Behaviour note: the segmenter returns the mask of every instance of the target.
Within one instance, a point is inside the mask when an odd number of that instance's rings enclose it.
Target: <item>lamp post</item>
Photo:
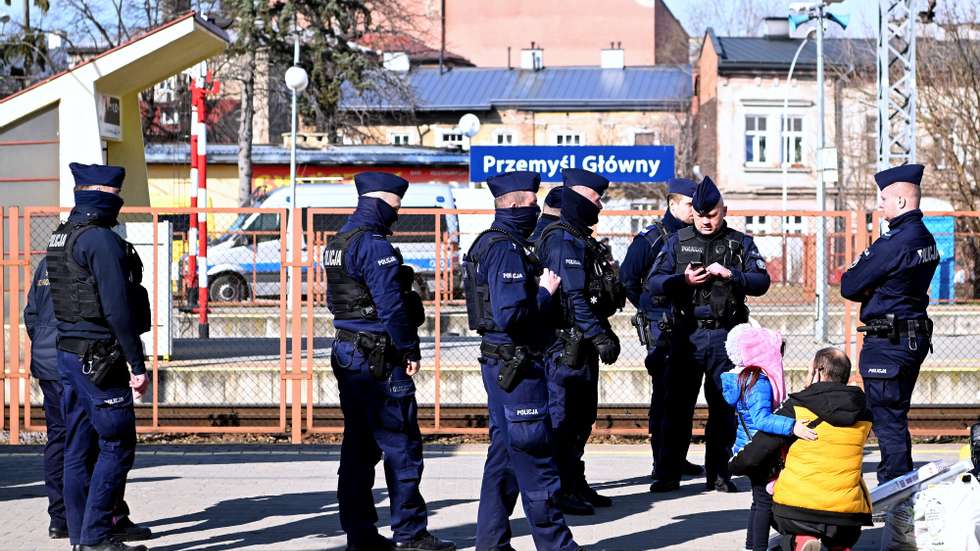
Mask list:
[[[789,101],[794,71],[799,57],[814,31],[810,30],[804,37],[795,53],[790,66],[786,80],[784,101],[780,132],[780,142],[783,153],[781,161],[782,175],[782,193],[781,202],[783,214],[780,219],[780,231],[782,235],[783,263],[782,270],[784,283],[787,279],[788,274],[787,265],[787,252],[786,217],[785,213],[788,209],[788,170],[789,164],[786,143],[786,128],[788,117]]]
[[[816,292],[815,341],[822,343],[827,341],[828,281],[828,273],[826,243],[826,192],[827,166],[836,155],[836,151],[829,152],[826,147],[824,71],[823,41],[824,33],[824,20],[829,19],[845,30],[849,20],[849,15],[827,12],[826,7],[843,0],[822,0],[814,2],[795,2],[789,6],[793,13],[788,18],[791,29],[795,30],[798,26],[810,20],[816,20],[816,42],[817,58],[816,63],[818,96],[819,144],[817,160],[818,178],[816,189],[816,204],[818,215],[818,225],[816,235],[816,253],[815,280]],[[836,171],[836,160],[832,166]]]
[[[290,210],[288,214],[287,235],[287,257],[294,265],[299,262],[296,251],[293,247],[293,235],[296,217],[299,212],[296,207],[296,140],[298,119],[297,106],[297,96],[308,86],[308,76],[305,70],[299,66],[299,34],[297,29],[294,44],[294,54],[293,65],[285,73],[285,83],[292,93],[291,104],[291,133],[290,156]],[[288,304],[290,311],[299,310],[294,303],[297,298],[292,291],[292,285],[290,280],[288,287]],[[293,270],[287,272],[292,277]]]

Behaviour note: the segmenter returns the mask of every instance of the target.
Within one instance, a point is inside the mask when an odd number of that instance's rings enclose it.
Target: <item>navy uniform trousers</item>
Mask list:
[[[569,367],[561,363],[561,341],[549,350],[546,367],[549,399],[548,403],[555,441],[553,451],[563,490],[573,492],[586,483],[584,457],[585,447],[597,417],[599,360],[595,348],[584,338],[580,346],[577,367]]]
[[[733,367],[725,348],[728,330],[723,328],[710,329],[701,328],[694,330],[685,340],[682,336],[673,340],[667,376],[669,389],[660,462],[657,466],[658,479],[667,480],[680,480],[683,466],[690,444],[693,425],[693,415],[702,382],[709,411],[705,434],[706,446],[705,469],[708,482],[713,482],[716,477],[730,478],[727,465],[736,434],[736,416],[734,408],[724,400],[720,375]]]
[[[109,540],[116,504],[122,501],[127,476],[135,457],[136,435],[132,390],[128,385],[128,377],[123,363],[110,378],[114,379],[104,388],[96,387],[82,372],[82,361],[78,355],[58,350],[58,365],[62,378],[62,407],[66,434],[64,456],[64,502],[71,544],[92,545]]]
[[[665,427],[664,422],[667,411],[666,401],[669,387],[666,379],[668,371],[667,364],[669,360],[669,345],[659,326],[661,317],[657,316],[655,321],[651,321],[648,326],[651,345],[645,358],[645,366],[651,377],[651,400],[648,415],[648,429],[651,437],[650,441],[654,468],[659,463],[662,452]]]
[[[554,461],[548,402],[548,387],[543,363],[538,359],[528,362],[514,388],[507,392],[498,385],[497,376],[503,361],[495,358],[480,357],[484,385],[487,392],[490,423],[490,445],[485,466],[478,513],[476,544],[477,551],[506,548],[511,539],[510,518],[519,493],[536,548],[542,550],[564,550],[577,548],[563,515],[555,506],[552,498],[560,489],[560,481]]]
[[[376,542],[378,520],[373,493],[376,464],[384,458],[384,470],[390,503],[391,526],[395,542],[410,542],[426,530],[426,504],[418,490],[423,470],[422,442],[418,424],[414,380],[406,375],[404,365],[389,365],[390,376],[382,380],[375,379],[369,370],[367,359],[352,342],[335,340],[330,363],[339,385],[341,406],[344,417],[344,435],[342,444],[337,497],[340,510],[340,521],[351,545],[369,545]]]
[[[897,342],[890,342],[888,338],[872,337],[865,338],[859,361],[867,402],[872,414],[872,428],[879,442],[881,460],[876,471],[879,484],[907,474],[913,470],[912,450],[908,424],[908,414],[913,390],[919,374],[920,367],[929,352],[930,342],[929,336],[919,335],[913,340],[910,348],[909,338],[903,335]]]
[[[62,385],[61,381],[45,380],[38,380],[43,396],[43,405],[47,434],[47,440],[44,450],[44,479],[49,502],[48,511],[51,527],[67,530],[67,523],[63,492],[64,464],[64,457],[66,434],[64,415],[62,409]]]
[[[68,526],[66,517],[63,482],[64,476],[64,457],[66,437],[65,417],[62,408],[63,393],[61,381],[40,379],[38,382],[43,395],[43,407],[45,414],[46,433],[47,439],[44,449],[44,480],[49,502],[48,511],[50,522],[50,527],[67,530]],[[113,517],[124,517],[129,515],[128,507],[121,496],[113,513]]]

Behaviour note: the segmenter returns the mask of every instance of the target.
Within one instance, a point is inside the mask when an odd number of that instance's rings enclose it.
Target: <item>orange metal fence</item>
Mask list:
[[[145,280],[153,306],[152,330],[144,339],[153,384],[140,403],[139,431],[149,433],[283,433],[300,443],[304,433],[340,432],[339,395],[330,364],[330,347],[334,330],[325,299],[326,279],[319,261],[325,243],[347,219],[351,209],[308,209],[298,213],[292,234],[287,231],[288,212],[283,209],[201,209],[211,218],[208,263],[212,295],[209,307],[210,339],[197,339],[194,293],[183,293],[182,233],[173,231],[168,221],[198,212],[190,209],[126,208],[120,217],[122,232],[144,252]],[[824,213],[827,232],[818,232],[813,212],[732,211],[728,224],[753,234],[775,283],[765,296],[749,300],[754,320],[783,332],[789,344],[785,361],[790,388],[798,388],[814,351],[825,344],[813,342],[813,317],[817,277],[830,283],[828,337],[855,359],[860,349],[856,305],[840,298],[836,286],[843,271],[878,233],[876,215],[848,211]],[[483,433],[481,421],[461,422],[453,412],[478,410],[486,401],[477,361],[479,337],[467,329],[459,266],[462,253],[486,226],[493,210],[403,209],[392,241],[418,273],[417,286],[426,298],[427,321],[420,329],[423,345],[423,371],[416,377],[417,399],[427,413],[424,433]],[[0,214],[0,242],[4,243],[0,272],[0,307],[4,324],[0,355],[5,360],[0,375],[0,430],[9,430],[11,442],[18,442],[20,430],[45,430],[31,421],[41,395],[30,374],[30,348],[21,314],[35,267],[45,252],[48,237],[66,208],[10,208]],[[959,224],[979,213],[927,213],[953,219],[953,232],[936,238],[952,240],[957,274],[952,294],[930,309],[937,326],[937,351],[925,364],[915,400],[919,404],[976,404],[980,375],[980,307],[972,299],[980,282],[958,276],[980,272],[961,247],[975,235]],[[600,405],[641,408],[649,399],[649,379],[643,366],[644,353],[629,322],[631,306],[610,320],[625,346],[620,361],[601,370]],[[598,239],[606,239],[620,262],[635,232],[654,211],[605,211],[596,230]],[[814,252],[818,238],[827,240],[828,263],[817,273]],[[643,434],[643,428],[612,427],[598,432]],[[248,414],[254,408],[272,413],[264,416]],[[194,418],[207,409],[213,419]]]

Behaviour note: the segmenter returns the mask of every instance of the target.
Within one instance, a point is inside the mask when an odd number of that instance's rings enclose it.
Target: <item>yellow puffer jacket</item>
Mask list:
[[[819,383],[790,397],[781,409],[799,419],[812,421],[819,419],[819,424],[810,423],[818,436],[816,441],[795,440],[789,448],[784,467],[775,485],[773,510],[775,514],[790,518],[834,524],[871,525],[871,502],[869,493],[862,478],[863,449],[871,428],[870,414],[865,407],[864,395],[858,388],[832,383]]]

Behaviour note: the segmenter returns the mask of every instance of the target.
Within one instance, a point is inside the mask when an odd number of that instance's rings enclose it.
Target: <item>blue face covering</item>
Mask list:
[[[540,208],[536,205],[507,208],[499,208],[495,210],[496,219],[503,223],[516,229],[521,236],[525,238],[529,237],[535,228],[540,212]]]
[[[398,217],[398,211],[386,202],[381,199],[374,197],[367,197],[361,196],[358,200],[357,210],[364,213],[373,220],[390,229]]]
[[[598,216],[601,209],[590,200],[578,193],[570,189],[566,188],[563,194],[562,203],[562,217],[571,223],[587,227],[594,226],[598,221]]]
[[[107,220],[115,220],[118,216],[120,210],[123,206],[124,202],[121,196],[115,194],[91,190],[74,191],[75,205],[78,207],[94,211],[98,213],[100,219]]]

